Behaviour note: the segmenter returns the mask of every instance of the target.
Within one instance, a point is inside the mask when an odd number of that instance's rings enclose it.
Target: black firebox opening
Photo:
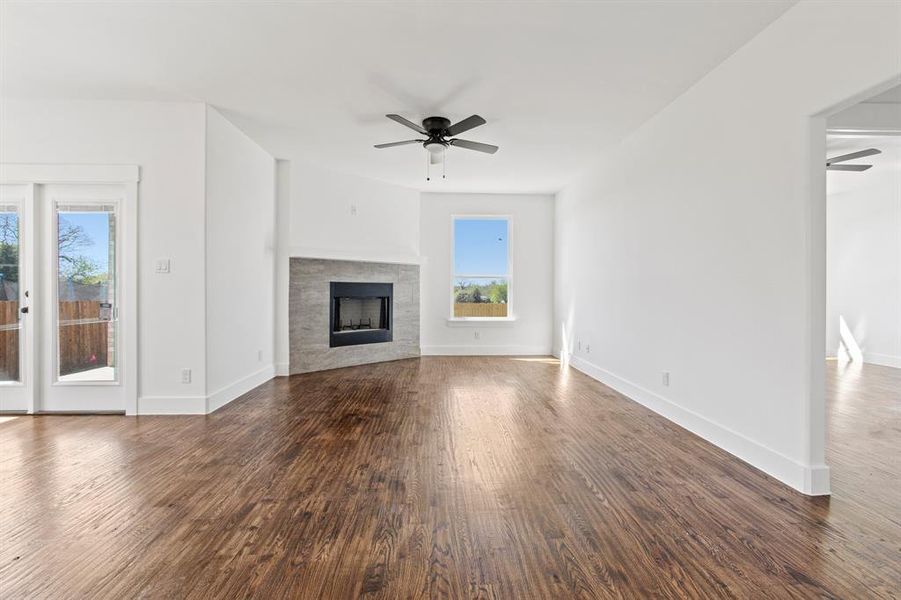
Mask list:
[[[330,282],[331,303],[330,308],[330,347],[387,342],[392,341],[392,317],[393,283]]]

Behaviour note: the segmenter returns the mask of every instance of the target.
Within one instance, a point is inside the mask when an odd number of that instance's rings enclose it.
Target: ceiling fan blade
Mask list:
[[[426,140],[405,140],[407,141],[402,141],[390,143],[386,143],[374,145],[375,148],[386,148],[410,144],[415,143],[420,143]]]
[[[449,140],[449,144],[459,147],[490,154],[494,154],[499,148],[493,145],[476,142],[460,139]]]
[[[410,121],[399,115],[395,114],[389,114],[385,116],[395,121],[420,133],[426,135],[428,135],[427,131],[420,126]]]
[[[473,115],[457,123],[450,126],[446,131],[446,135],[450,137],[458,135],[473,128],[477,127],[486,123],[485,119],[477,115]]]
[[[825,170],[838,171],[849,171],[858,172],[865,171],[871,168],[874,165],[827,165]]]
[[[836,163],[874,155],[881,154],[881,150],[871,148],[851,153],[832,158],[827,160],[827,166]]]

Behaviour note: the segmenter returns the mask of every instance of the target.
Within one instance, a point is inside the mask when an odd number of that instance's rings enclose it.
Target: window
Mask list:
[[[509,263],[509,219],[505,217],[453,217],[453,226],[452,318],[510,318],[510,289],[511,277]]]
[[[94,204],[57,204],[57,322],[58,382],[116,381],[117,318],[116,277],[116,209],[114,205]]]
[[[20,241],[18,205],[0,205],[0,382],[20,382],[20,355],[22,324],[20,320],[20,305],[19,277],[20,271]]]

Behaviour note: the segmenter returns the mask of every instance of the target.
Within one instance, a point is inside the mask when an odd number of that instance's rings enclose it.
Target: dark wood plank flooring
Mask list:
[[[552,359],[430,357],[273,380],[209,417],[16,417],[0,422],[0,597],[5,598],[646,598],[652,597],[739,598],[892,598],[901,593],[901,464],[901,371],[871,367],[847,374],[830,364],[830,449],[834,494],[831,498],[806,498],[576,371],[562,372]]]

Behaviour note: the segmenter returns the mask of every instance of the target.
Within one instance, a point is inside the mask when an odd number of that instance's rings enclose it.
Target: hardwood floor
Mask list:
[[[830,454],[835,494],[830,498],[806,498],[576,371],[561,372],[553,359],[431,357],[276,379],[208,417],[16,417],[0,423],[0,519],[0,597],[5,598],[555,598],[737,597],[742,598],[891,598],[901,593],[900,371],[870,367],[855,375],[830,366]]]

